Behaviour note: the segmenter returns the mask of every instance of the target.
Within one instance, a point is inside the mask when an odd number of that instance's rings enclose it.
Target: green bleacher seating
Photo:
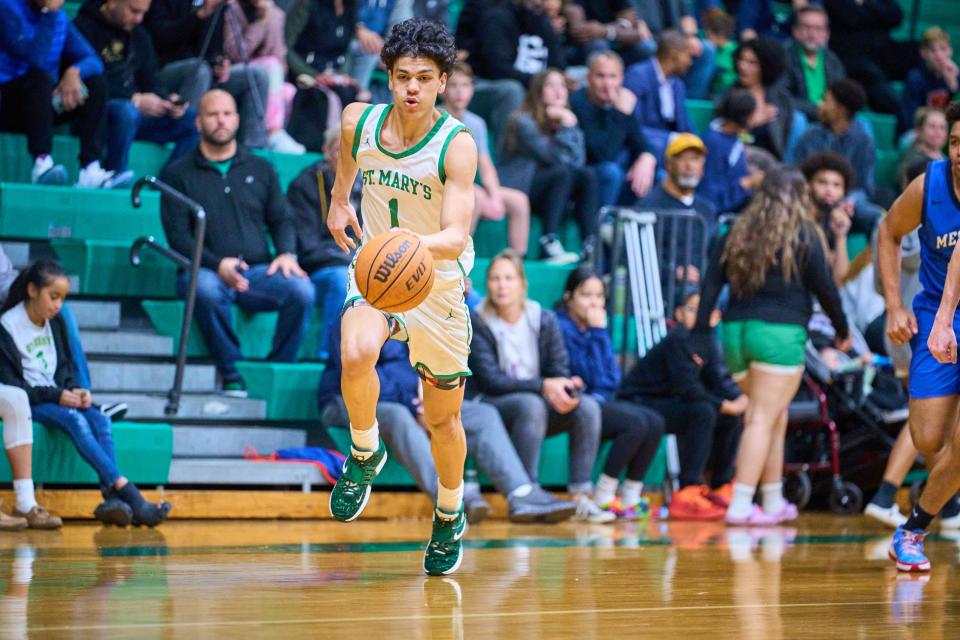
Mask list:
[[[126,242],[127,246],[136,238],[143,235],[152,235],[162,240],[164,236],[159,214],[159,195],[154,192],[142,192],[142,208],[134,209],[131,204],[129,191],[123,190],[94,190],[3,182],[0,186],[0,236],[11,238],[36,239],[59,238],[85,239]]]
[[[112,425],[118,465],[122,473],[134,482],[144,484],[162,484],[167,482],[173,447],[173,435],[171,425],[162,423],[138,423],[116,422]],[[94,471],[80,456],[75,447],[63,431],[34,422],[33,463],[33,478],[36,483],[59,484],[97,484],[98,480]],[[10,482],[12,478],[11,472],[6,456],[0,456],[0,482]]]
[[[699,134],[703,134],[707,129],[713,117],[714,108],[714,104],[711,100],[688,99],[685,102],[694,131]]]
[[[316,420],[320,418],[317,402],[317,391],[321,375],[325,367],[318,363],[299,363],[295,364],[247,361],[238,363],[238,368],[246,383],[251,397],[265,400],[267,404],[267,413],[265,417],[269,420]]]
[[[899,184],[898,169],[900,160],[900,156],[898,152],[894,150],[878,150],[877,155],[877,160],[875,172],[875,181],[877,185],[886,186],[895,190],[899,190]]]
[[[306,167],[323,158],[322,154],[314,153],[306,153],[302,155],[295,155],[279,153],[262,149],[255,149],[254,153],[269,160],[274,166],[277,171],[281,188],[285,191],[292,180]]]
[[[491,257],[507,247],[508,238],[507,231],[508,220],[504,219],[499,221],[489,220],[480,220],[473,235],[474,246],[475,252],[478,257]]]
[[[897,120],[895,116],[891,115],[872,112],[864,112],[862,115],[868,120],[873,130],[877,150],[892,150],[896,149],[896,130]]]
[[[130,242],[125,241],[93,240],[52,240],[51,244],[67,273],[79,277],[79,293],[91,296],[169,298],[175,297],[175,286],[176,266],[168,260],[149,250],[144,250],[141,255],[143,261],[139,267],[133,267],[129,261]]]
[[[538,481],[543,485],[564,490],[568,482],[568,434],[560,434],[546,439],[542,448]],[[389,457],[386,464],[374,483],[379,486],[415,486],[413,479],[394,457]],[[666,474],[666,464],[665,441],[661,441],[660,447],[645,476],[644,483],[647,487],[653,488],[662,485]],[[348,428],[331,428],[326,430],[341,452],[349,452],[350,438]],[[593,472],[593,477],[598,478],[611,444],[605,441],[601,446]],[[489,481],[481,471],[478,478],[483,486],[490,486]]]

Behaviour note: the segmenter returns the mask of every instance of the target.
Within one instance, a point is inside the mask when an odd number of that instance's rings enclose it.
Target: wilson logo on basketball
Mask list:
[[[374,275],[374,279],[385,284],[390,277],[394,269],[399,263],[402,258],[412,245],[411,240],[405,240],[398,246],[396,251],[391,252],[386,255],[378,267]]]

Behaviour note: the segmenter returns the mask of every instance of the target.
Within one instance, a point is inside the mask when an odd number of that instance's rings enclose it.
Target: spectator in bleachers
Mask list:
[[[947,122],[944,111],[935,108],[925,107],[920,107],[916,112],[914,119],[914,141],[901,157],[898,171],[901,181],[907,170],[919,160],[931,161],[944,159],[945,155],[943,151],[948,137]]]
[[[648,147],[640,124],[633,116],[637,101],[636,96],[623,86],[624,69],[622,61],[615,52],[600,52],[592,54],[588,61],[587,86],[573,94],[570,99],[571,107],[584,132],[587,163],[596,175],[599,192],[599,205],[604,206],[618,204],[620,200],[627,182],[634,197],[644,197],[649,191],[655,178],[656,158]]]
[[[664,31],[678,31],[687,38],[692,63],[682,79],[686,88],[686,95],[691,98],[702,99],[708,96],[716,68],[716,48],[709,39],[701,39],[698,32],[699,28],[696,16],[703,12],[686,0],[631,0],[639,15],[645,22],[654,36],[659,37]]]
[[[786,55],[780,42],[767,38],[759,38],[742,42],[734,55],[738,79],[737,86],[750,91],[757,103],[757,109],[751,131],[755,145],[765,149],[781,160],[786,158],[798,129],[792,99],[781,81],[786,67]]]
[[[810,194],[815,210],[817,222],[821,225],[827,241],[827,261],[830,266],[835,283],[839,288],[846,278],[850,263],[847,248],[847,238],[852,226],[855,211],[853,201],[847,198],[847,191],[852,182],[854,171],[851,165],[842,155],[829,151],[822,151],[811,155],[804,160],[800,167],[809,184]]]
[[[322,148],[326,131],[338,125],[343,106],[353,101],[357,94],[356,82],[346,72],[346,58],[350,43],[357,26],[358,8],[355,2],[342,2],[338,0],[294,0],[287,13],[285,36],[289,73],[297,84],[298,92],[293,106],[288,131],[309,150],[318,152]]]
[[[340,128],[328,130],[323,159],[307,167],[290,183],[286,194],[288,206],[295,222],[298,262],[309,275],[315,289],[316,300],[322,310],[323,328],[319,341],[318,360],[326,362],[330,356],[327,350],[330,335],[339,326],[340,316],[347,291],[347,268],[353,257],[353,253],[344,253],[337,245],[327,227],[326,222],[340,149]],[[361,182],[358,175],[350,198],[355,207],[359,206]]]
[[[237,144],[236,137],[239,121],[234,98],[223,90],[212,90],[200,100],[198,122],[201,138],[197,151],[168,166],[161,176],[164,181],[204,207],[207,213],[207,225],[197,289],[195,318],[220,374],[225,395],[246,397],[246,386],[235,364],[242,359],[238,340],[231,327],[231,309],[234,303],[249,311],[280,311],[269,361],[294,362],[306,331],[315,299],[313,286],[297,262],[295,226],[286,206],[276,172],[270,163]],[[186,256],[193,255],[194,221],[192,212],[182,203],[165,196],[161,200],[161,216],[167,241],[173,249]],[[182,269],[177,275],[177,293],[182,297],[186,295],[190,272]],[[265,230],[269,230],[277,256],[271,254]]]
[[[293,154],[305,153],[305,147],[292,138],[285,129],[288,104],[294,99],[295,87],[285,81],[287,73],[286,60],[286,46],[284,38],[285,13],[270,0],[227,0],[224,18],[230,22],[224,32],[223,53],[232,65],[241,65],[248,61],[251,68],[261,70],[268,78],[265,120],[269,147],[276,151]]]
[[[566,19],[566,33],[574,55],[567,60],[567,64],[584,64],[592,52],[599,51],[616,51],[627,65],[645,60],[655,53],[656,44],[652,34],[644,21],[639,18],[628,0],[571,0],[565,4],[563,13]]]
[[[577,509],[573,503],[556,499],[530,479],[512,443],[497,409],[487,403],[476,400],[466,400],[461,409],[468,454],[476,460],[478,468],[498,491],[507,498],[510,520],[516,522],[557,522],[568,519]],[[376,415],[381,434],[393,457],[410,473],[420,489],[435,499],[439,480],[430,450],[430,435],[424,420],[419,376],[410,365],[408,348],[404,342],[388,340],[382,349],[375,369],[381,383]],[[341,394],[340,330],[338,324],[331,335],[328,347],[331,358],[322,375],[318,392],[323,427],[347,427],[349,419]],[[471,523],[477,523],[489,513],[490,507],[478,492],[468,492],[464,496],[464,508]]]
[[[681,288],[674,316],[680,322],[627,373],[619,390],[618,397],[659,413],[665,421],[667,432],[677,435],[680,461],[680,491],[673,495],[669,509],[670,518],[681,520],[720,520],[726,510],[716,499],[729,501],[729,489],[720,490],[724,483],[718,483],[713,488],[719,496],[713,496],[705,481],[705,471],[711,456],[715,432],[720,430],[725,438],[735,435],[739,419],[747,409],[748,399],[733,383],[723,365],[719,351],[713,339],[701,340],[691,333],[696,317],[699,294],[696,288]],[[722,474],[718,474],[718,480],[730,480]]]
[[[202,96],[213,86],[231,94],[240,106],[241,126],[239,137],[245,145],[253,147],[267,147],[269,143],[262,111],[267,101],[269,80],[264,69],[231,63],[223,51],[225,29],[231,28],[226,23],[226,0],[203,0],[197,3],[192,0],[153,0],[144,20],[144,25],[152,37],[160,68],[157,74],[158,81],[164,88],[164,93],[175,93],[196,108]]]
[[[568,205],[572,202],[580,229],[584,256],[593,251],[598,224],[598,193],[596,177],[585,164],[586,154],[584,135],[577,118],[568,106],[568,92],[563,74],[558,69],[548,69],[533,78],[522,108],[511,118],[505,137],[500,166],[501,183],[505,186],[521,190],[529,196],[531,203],[538,203],[536,212],[543,219],[543,234],[539,240],[540,257],[556,263],[574,262],[578,256],[565,250],[557,235],[564,220]]]
[[[823,235],[813,218],[814,210],[805,176],[794,169],[780,169],[767,174],[759,190],[727,235],[712,247],[694,331],[700,342],[714,344],[709,332],[711,316],[724,283],[730,283],[730,298],[723,324],[723,352],[730,371],[749,399],[750,410],[746,418],[737,460],[732,499],[725,515],[728,525],[770,525],[797,518],[797,509],[785,501],[782,486],[785,436],[789,405],[800,385],[804,369],[807,328],[812,309],[812,297],[816,294],[837,332],[836,346],[843,351],[849,348],[848,327],[826,258]],[[752,500],[760,484],[763,508],[755,506]]]
[[[502,186],[497,171],[490,154],[490,142],[485,121],[481,117],[467,109],[474,95],[474,78],[472,68],[465,62],[457,62],[447,80],[446,89],[443,95],[443,104],[452,116],[463,122],[475,140],[478,151],[478,171],[479,183],[475,184],[475,206],[471,232],[475,232],[480,219],[501,220],[506,216],[508,220],[508,246],[521,257],[526,255],[530,228],[530,202],[527,194],[520,190]]]
[[[543,0],[513,0],[498,5],[483,12],[481,18],[481,26],[474,50],[469,59],[478,77],[491,80],[514,79],[529,87],[533,78],[550,67],[561,69],[566,66],[559,40],[543,10]]]
[[[911,41],[894,41],[890,32],[899,26],[903,19],[903,12],[898,0],[824,0],[823,4],[829,15],[832,27],[830,45],[843,62],[848,75],[866,88],[870,106],[875,111],[893,114],[898,113],[898,100],[891,81],[902,81],[910,70],[920,62],[917,44]]]
[[[151,0],[107,0],[104,4],[88,3],[82,6],[73,23],[99,54],[104,65],[107,84],[107,152],[105,168],[114,172],[116,178],[132,179],[133,175],[128,169],[129,154],[134,138],[162,144],[173,141],[174,145],[168,164],[195,149],[199,136],[195,124],[196,112],[174,94],[165,96],[156,78],[156,57],[150,35],[141,24]]]
[[[369,89],[371,77],[380,61],[380,54],[391,23],[391,15],[397,3],[396,0],[360,0],[359,11],[353,39],[350,44],[348,54],[349,60],[349,75],[353,78],[361,92]]]
[[[496,77],[485,75],[491,72],[484,68],[483,54],[481,48],[487,33],[484,29],[486,14],[494,9],[508,8],[513,0],[465,0],[456,26],[456,41],[458,49],[458,58],[470,64],[476,75],[474,83],[475,98],[471,106],[472,110],[484,117],[489,124],[492,135],[498,150],[510,117],[521,105],[524,95],[524,84],[519,80],[503,74]]]
[[[810,125],[798,141],[792,156],[795,162],[801,162],[814,153],[822,151],[833,151],[845,157],[854,169],[854,181],[849,190],[860,189],[868,195],[873,194],[875,169],[877,156],[873,139],[856,116],[866,105],[866,95],[862,87],[854,80],[844,79],[830,84],[818,109],[820,122]]]
[[[828,46],[830,33],[829,26],[829,17],[821,5],[811,4],[797,11],[792,33],[793,39],[788,42],[786,52],[786,86],[792,98],[795,109],[801,112],[811,121],[817,118],[818,106],[823,99],[827,89],[833,82],[846,77],[846,72],[839,58]]]
[[[0,418],[3,424],[3,444],[11,468],[15,498],[13,516],[0,512],[0,531],[18,531],[26,528],[45,529],[60,529],[63,519],[47,511],[45,507],[37,503],[32,475],[32,459],[33,425],[29,398],[24,389],[13,385],[0,384]]]
[[[105,523],[123,526],[129,524],[155,526],[165,520],[170,510],[170,503],[153,504],[146,501],[137,487],[119,472],[116,461],[110,419],[93,406],[93,397],[89,390],[76,386],[74,365],[64,323],[59,313],[69,291],[69,283],[65,272],[58,263],[42,259],[33,263],[16,278],[0,311],[0,382],[24,389],[29,400],[34,420],[64,431],[76,447],[80,455],[97,472],[104,501],[95,511],[96,518]],[[23,516],[49,520],[55,517],[37,508]]]
[[[716,95],[724,93],[737,82],[737,74],[735,68],[734,55],[738,47],[738,43],[735,39],[735,18],[719,8],[712,8],[703,14],[703,30],[708,40],[716,49],[714,77],[710,86],[710,93]]]
[[[627,69],[623,85],[638,97],[635,114],[643,128],[643,132],[649,145],[656,150],[655,156],[661,160],[671,134],[675,132],[688,132],[692,130],[685,102],[686,90],[682,80],[692,64],[692,56],[688,38],[678,31],[666,30],[657,37],[657,53],[651,60],[632,65]]]
[[[716,106],[715,118],[703,136],[706,152],[704,176],[697,189],[698,194],[713,205],[719,214],[739,211],[747,202],[756,183],[755,177],[750,172],[747,166],[745,148],[741,138],[749,129],[756,110],[756,101],[750,92],[744,89],[734,88],[725,93]]]
[[[40,184],[66,184],[68,180],[66,169],[51,158],[54,125],[70,122],[72,131],[80,140],[78,188],[114,188],[114,174],[103,169],[100,164],[106,97],[106,84],[100,59],[62,10],[62,0],[3,0],[0,4],[0,130],[26,134],[28,151],[34,160],[30,181]]]
[[[666,178],[638,203],[638,207],[656,212],[681,210],[696,213],[704,222],[708,237],[716,223],[717,211],[714,205],[697,194],[698,187],[703,179],[707,149],[700,138],[690,133],[683,133],[675,136],[666,149]],[[699,225],[694,225],[690,238],[691,245],[687,246],[684,235],[676,239],[676,278],[681,281],[699,282],[701,275],[700,271],[706,257],[703,253],[703,239]],[[668,221],[661,221],[665,225],[658,253],[662,261],[671,259],[670,251],[674,234],[680,235],[675,226],[668,225]],[[664,274],[664,278],[670,278],[671,274]]]
[[[953,50],[949,34],[939,27],[931,27],[924,32],[920,45],[920,53],[923,63],[910,71],[907,75],[901,95],[898,125],[898,132],[903,133],[913,124],[917,111],[922,107],[934,108],[944,110],[954,96],[960,94],[960,70],[953,58]]]
[[[515,447],[532,482],[538,481],[541,449],[545,436],[569,431],[569,491],[577,504],[575,519],[607,523],[616,517],[612,512],[602,510],[592,500],[591,471],[598,452],[601,424],[600,407],[594,398],[581,392],[582,382],[571,377],[568,354],[555,315],[527,297],[527,282],[522,260],[508,250],[492,258],[486,274],[487,297],[472,315],[474,334],[469,360],[472,375],[467,384],[468,396],[477,396],[496,407],[508,429]]]
[[[641,497],[644,476],[657,451],[664,429],[663,418],[654,411],[615,397],[621,378],[621,372],[607,328],[607,315],[605,307],[606,290],[600,275],[588,265],[581,265],[568,276],[557,318],[570,358],[570,372],[583,383],[582,393],[592,396],[601,406],[601,440],[613,440],[612,446],[594,490],[594,502],[603,509],[613,511],[619,518],[638,519],[648,516],[650,506]],[[626,478],[622,484],[618,480],[625,470]],[[622,492],[617,496],[618,485]]]

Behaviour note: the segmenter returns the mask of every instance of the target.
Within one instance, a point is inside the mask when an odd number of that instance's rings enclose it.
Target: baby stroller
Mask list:
[[[801,509],[808,504],[814,492],[813,474],[830,473],[828,504],[833,513],[845,515],[861,512],[864,494],[855,483],[844,480],[841,469],[848,475],[861,470],[885,458],[895,441],[890,432],[897,433],[907,417],[907,400],[899,381],[886,368],[888,361],[877,356],[870,360],[839,354],[839,363],[827,362],[815,346],[807,341],[806,369],[801,387],[790,407],[784,470],[786,495]],[[855,352],[868,354],[862,337],[853,329]]]

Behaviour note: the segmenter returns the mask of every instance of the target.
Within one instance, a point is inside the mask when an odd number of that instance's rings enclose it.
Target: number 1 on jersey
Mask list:
[[[388,204],[390,215],[390,228],[399,228],[399,222],[398,199],[394,198],[389,200]]]

